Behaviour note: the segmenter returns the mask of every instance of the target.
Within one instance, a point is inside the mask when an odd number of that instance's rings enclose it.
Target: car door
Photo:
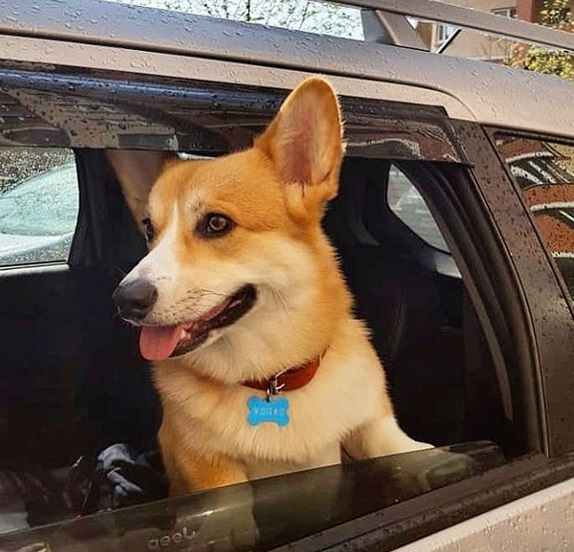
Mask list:
[[[328,209],[324,224],[340,255],[347,280],[356,297],[356,313],[371,325],[375,348],[386,365],[400,423],[415,437],[449,447],[458,442],[491,441],[477,447],[491,460],[477,464],[472,453],[460,465],[460,449],[444,449],[448,461],[457,460],[445,478],[429,456],[373,467],[383,485],[386,470],[402,469],[420,483],[406,483],[382,501],[372,498],[353,476],[341,488],[349,493],[343,504],[363,504],[360,508],[347,507],[335,517],[301,517],[286,530],[272,531],[265,546],[280,545],[321,530],[326,542],[347,524],[349,540],[364,522],[379,536],[382,526],[373,526],[377,512],[384,511],[389,524],[396,523],[405,507],[415,518],[432,504],[466,493],[465,480],[483,472],[484,489],[491,491],[497,469],[522,470],[524,454],[543,450],[539,405],[528,386],[531,355],[515,356],[516,340],[528,338],[503,242],[495,231],[468,157],[453,124],[440,107],[417,105],[417,110],[400,103],[346,96],[342,98],[348,143],[339,196]],[[128,440],[146,449],[145,431],[156,429],[145,406],[148,390],[137,366],[136,334],[114,317],[110,291],[123,272],[143,251],[103,152],[105,148],[169,149],[196,155],[217,155],[249,143],[255,133],[271,118],[282,97],[277,91],[253,86],[238,90],[227,85],[181,80],[165,81],[161,88],[105,73],[74,81],[73,95],[69,93],[70,76],[63,73],[44,80],[41,71],[13,70],[8,96],[17,97],[36,118],[36,125],[50,126],[52,147],[73,147],[80,190],[80,212],[68,268],[64,267],[59,292],[50,296],[60,317],[49,310],[43,317],[31,318],[53,349],[51,358],[56,373],[70,354],[74,382],[62,386],[75,396],[70,408],[81,421],[72,429],[80,438],[65,450],[67,455],[100,447],[114,440]],[[16,273],[12,290],[14,304],[3,315],[6,328],[22,313],[20,298],[32,281]],[[31,368],[43,355],[42,339],[35,339],[26,357],[15,348],[12,358]],[[415,530],[401,532],[398,539],[383,539],[387,547],[412,539],[417,532],[434,530],[447,520],[427,521]],[[176,522],[180,511],[180,531],[201,502],[190,501],[174,511]],[[29,427],[28,438],[33,442],[46,431],[46,423]],[[47,122],[31,97],[42,97],[42,106],[53,105]],[[325,477],[330,480],[330,471],[307,475],[313,488]],[[90,113],[83,136],[73,134],[86,112]],[[32,402],[38,400],[38,389],[22,392],[27,382],[17,389]],[[146,526],[146,539],[163,538],[156,526]],[[488,412],[475,398],[477,385],[482,386]],[[114,94],[101,96],[99,89],[115,90]],[[488,507],[484,501],[476,499],[476,509]],[[287,479],[278,478],[274,485],[288,485]],[[32,295],[40,306],[46,298]],[[94,431],[79,435],[79,427]],[[274,514],[266,522],[274,528]],[[428,498],[420,493],[435,489]],[[280,499],[274,511],[282,511]]]
[[[287,547],[308,550],[354,546],[389,550],[570,476],[574,467],[570,458],[569,407],[563,401],[570,380],[562,379],[571,354],[569,313],[555,273],[534,233],[530,217],[481,125],[452,119],[468,117],[468,110],[453,96],[395,82],[371,69],[372,79],[338,75],[339,60],[333,56],[329,70],[342,95],[348,142],[340,195],[326,212],[325,227],[338,249],[348,282],[355,295],[357,314],[370,323],[375,348],[390,372],[391,389],[401,421],[415,435],[445,446],[437,457],[424,453],[355,465],[341,473],[330,468],[262,481],[259,507],[268,519],[260,549]],[[81,215],[70,260],[70,274],[83,274],[64,321],[78,320],[72,312],[78,307],[82,315],[72,350],[91,359],[79,373],[91,400],[79,404],[106,436],[89,442],[103,444],[116,437],[146,444],[137,427],[151,427],[135,400],[146,388],[124,378],[127,363],[118,361],[120,348],[134,359],[135,335],[114,320],[109,295],[114,280],[142,250],[132,246],[117,189],[102,152],[108,148],[171,150],[186,155],[218,155],[247,146],[276,110],[287,88],[301,79],[304,63],[288,69],[290,61],[243,64],[226,60],[166,52],[125,51],[96,44],[69,44],[62,38],[48,42],[54,50],[41,50],[54,65],[10,63],[2,75],[6,102],[18,102],[37,124],[25,143],[73,148],[79,175]],[[225,522],[249,508],[239,487],[176,500],[3,537],[1,545],[13,547],[42,542],[55,549],[78,546],[100,550],[130,543],[134,549],[179,546],[204,518],[221,512]],[[324,500],[342,480],[340,510],[326,509]],[[69,49],[76,55],[62,68],[48,52]],[[64,358],[69,332],[51,343]],[[29,440],[38,438],[45,424],[29,424]],[[95,68],[71,70],[92,54]],[[374,65],[380,65],[380,51],[368,51]],[[105,69],[109,57],[118,61],[115,72]],[[19,317],[16,311],[5,318],[6,328]],[[220,534],[227,546],[226,523],[220,523]],[[106,189],[102,202],[91,200]],[[94,316],[100,309],[113,319]],[[466,440],[462,450],[451,443]],[[224,495],[226,508],[218,508]]]

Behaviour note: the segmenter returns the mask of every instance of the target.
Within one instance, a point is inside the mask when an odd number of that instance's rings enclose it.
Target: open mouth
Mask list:
[[[193,350],[206,341],[212,330],[229,326],[244,316],[254,305],[256,298],[256,288],[252,285],[245,285],[234,294],[230,296],[200,317],[190,322],[173,326],[142,326],[140,336],[140,350],[143,357],[151,361],[157,361],[185,354]]]

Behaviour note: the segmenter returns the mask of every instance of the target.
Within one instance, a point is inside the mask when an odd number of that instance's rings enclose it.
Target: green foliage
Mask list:
[[[562,51],[552,50],[537,46],[516,45],[506,63],[511,66],[546,74],[553,74],[569,80],[574,80],[574,61],[572,55]],[[540,13],[542,25],[568,32],[573,32],[574,28],[568,0],[544,0],[542,9]]]

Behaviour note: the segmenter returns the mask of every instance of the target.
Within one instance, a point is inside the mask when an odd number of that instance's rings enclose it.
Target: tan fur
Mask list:
[[[362,323],[352,318],[352,300],[344,282],[334,252],[320,228],[320,221],[325,202],[336,195],[343,148],[340,114],[336,96],[326,81],[314,77],[302,83],[287,99],[276,118],[251,149],[210,161],[170,161],[164,164],[150,194],[148,210],[157,232],[150,252],[125,279],[146,277],[158,288],[158,301],[143,324],[174,325],[195,319],[248,282],[256,286],[259,298],[253,309],[232,326],[213,332],[206,343],[187,355],[156,363],[153,372],[164,410],[159,438],[173,494],[236,483],[254,478],[341,462],[341,446],[355,459],[428,447],[412,440],[398,428],[386,389],[384,373]],[[324,353],[318,372],[306,387],[287,393],[290,404],[290,424],[284,428],[268,423],[253,427],[247,424],[247,400],[257,392],[241,384],[247,380],[267,379],[287,367],[297,366]],[[206,240],[193,230],[203,213],[224,213],[237,223],[226,237]],[[123,186],[140,180],[144,189],[156,175],[124,171],[117,151],[112,162]]]

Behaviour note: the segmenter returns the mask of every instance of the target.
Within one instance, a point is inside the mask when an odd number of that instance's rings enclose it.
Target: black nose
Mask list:
[[[156,301],[158,295],[156,287],[152,284],[145,280],[138,279],[127,283],[121,284],[117,287],[113,294],[113,299],[122,318],[130,320],[141,320],[150,312]]]

